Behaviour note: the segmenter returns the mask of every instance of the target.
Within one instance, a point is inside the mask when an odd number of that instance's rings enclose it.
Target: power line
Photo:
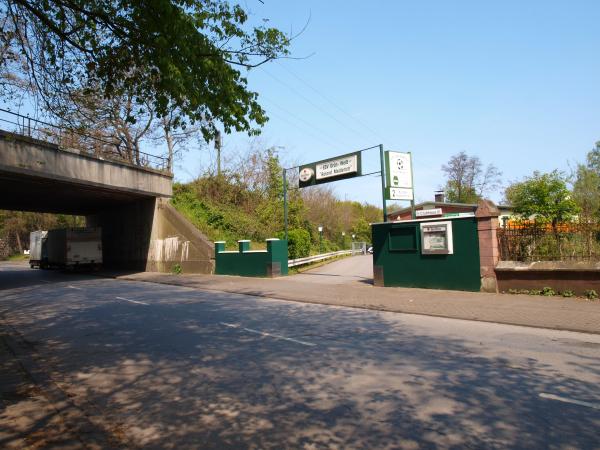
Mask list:
[[[303,99],[312,106],[324,114],[328,116],[340,125],[351,132],[356,133],[369,140],[372,138],[366,135],[359,130],[355,128],[349,126],[345,123],[341,121],[335,116],[300,92],[292,86],[285,82],[280,79],[268,71],[263,66],[262,68],[263,72],[288,89]]]
[[[303,84],[309,88],[333,106],[341,112],[372,133],[382,142],[384,141],[380,133],[375,130],[366,123],[348,112],[346,109],[340,106],[334,101],[319,90],[283,64],[279,61],[275,61],[277,64],[294,77]]]
[[[335,144],[331,142],[327,139],[325,139],[317,135],[309,128],[308,128],[302,124],[297,124],[278,114],[272,113],[268,113],[272,116],[276,118],[285,122],[294,128],[304,133],[311,135],[314,139],[318,141],[322,144],[326,146],[335,148],[339,147],[339,144]]]
[[[330,146],[332,142],[336,144],[334,146],[346,147],[350,148],[353,146],[348,143],[344,141],[339,140],[329,134],[320,128],[312,124],[296,114],[290,111],[284,107],[278,104],[268,97],[262,94],[262,98],[268,102],[291,117],[305,125],[309,130],[313,130],[319,132],[323,136],[329,141]]]

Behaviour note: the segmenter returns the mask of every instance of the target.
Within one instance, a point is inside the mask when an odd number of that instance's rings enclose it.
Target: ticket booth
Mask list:
[[[413,287],[479,291],[481,287],[479,246],[476,217],[455,217],[449,218],[422,219],[397,222],[387,222],[372,224],[373,248],[373,269],[375,285],[385,286]]]

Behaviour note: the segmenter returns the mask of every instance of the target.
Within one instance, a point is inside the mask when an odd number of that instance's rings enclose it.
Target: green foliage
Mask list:
[[[471,187],[467,186],[462,186],[454,180],[448,180],[444,188],[445,198],[447,202],[459,203],[474,204],[478,202],[481,198],[477,193],[475,189]]]
[[[586,290],[584,293],[585,297],[590,300],[594,300],[598,298],[598,294],[595,290],[591,289],[590,290]]]
[[[55,214],[0,210],[0,238],[6,239],[11,243],[12,251],[20,253],[25,249],[29,247],[29,235],[31,231],[40,230],[45,230],[58,228],[77,227],[85,226],[85,219],[80,216],[70,216],[62,214]]]
[[[573,186],[573,198],[581,210],[581,214],[583,221],[596,221],[600,220],[600,142],[596,142],[596,148],[588,153],[587,158],[587,165],[581,164],[578,165]]]
[[[595,147],[587,155],[587,167],[594,171],[598,174],[600,174],[600,141],[595,143]]]
[[[194,191],[193,185],[174,184],[173,206],[183,214],[202,232],[211,240],[225,240],[228,245],[233,245],[240,239],[244,238],[261,241],[274,235],[269,236],[268,230],[263,230],[254,218],[240,211],[233,205],[226,203],[215,204],[207,200],[202,200]]]
[[[541,292],[541,295],[546,296],[552,296],[556,295],[556,292],[550,287],[544,287]]]
[[[211,240],[225,240],[230,248],[239,239],[250,239],[256,244],[273,237],[283,238],[284,225],[283,218],[283,184],[281,163],[273,148],[261,151],[251,151],[239,166],[224,170],[220,175],[206,174],[187,184],[174,183],[172,204]],[[371,242],[371,231],[370,222],[381,220],[381,210],[375,206],[337,199],[331,190],[319,186],[304,190],[292,189],[288,191],[288,228],[289,258],[296,258],[320,252],[318,225],[323,227],[322,251],[333,251],[350,247],[351,234],[356,234],[355,240]]]
[[[541,295],[542,293],[542,291],[538,289],[532,289],[529,291],[529,295]]]
[[[526,219],[534,215],[537,220],[548,221],[554,224],[571,219],[579,210],[567,187],[565,177],[556,170],[550,173],[534,172],[533,176],[527,178],[521,182],[514,183],[506,189],[506,197],[513,207],[515,213]]]
[[[361,217],[358,220],[352,228],[352,232],[355,236],[354,241],[365,242],[369,243],[372,241],[371,236],[371,227],[369,223],[366,219]]]
[[[292,229],[288,231],[288,257],[291,259],[299,258],[309,256],[311,247],[311,242],[310,233],[303,229]]]
[[[571,290],[570,290],[566,289],[568,290],[563,290],[561,293],[562,296],[566,298],[569,298],[574,296],[574,292]]]
[[[19,64],[6,57],[0,62],[9,70],[21,70],[21,78],[35,81],[35,94],[41,95],[46,106],[54,113],[59,106],[57,100],[93,88],[101,98],[114,98],[127,94],[135,105],[146,105],[160,118],[172,112],[176,113],[175,126],[185,125],[185,121],[202,122],[201,130],[206,140],[216,135],[216,121],[222,124],[227,133],[233,130],[254,133],[253,123],[261,125],[268,119],[257,101],[257,94],[247,89],[247,80],[238,69],[254,67],[288,53],[289,37],[275,28],[249,25],[249,16],[239,3],[220,0],[155,0],[151,3],[141,0],[83,1],[67,2],[56,0],[25,0],[17,2],[1,2],[0,10],[5,20],[3,27],[4,45],[14,55],[22,56],[26,64]],[[133,124],[137,117],[129,116],[127,120]]]
[[[182,274],[182,270],[181,265],[177,263],[172,267],[171,272],[176,275],[178,275]]]

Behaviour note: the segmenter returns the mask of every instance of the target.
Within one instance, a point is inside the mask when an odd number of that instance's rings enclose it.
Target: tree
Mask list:
[[[441,167],[446,176],[445,194],[448,201],[460,203],[475,203],[480,199],[488,192],[499,187],[500,183],[501,172],[491,163],[484,169],[480,158],[476,156],[469,156],[464,151],[452,156],[448,162]]]
[[[573,185],[573,198],[581,210],[582,219],[586,221],[596,221],[600,219],[600,141],[595,143],[595,148],[587,154],[587,165],[579,164],[575,176],[575,181]]]
[[[533,175],[520,182],[516,182],[507,187],[505,194],[507,201],[512,205],[515,213],[526,219],[535,216],[536,220],[546,221],[550,222],[555,230],[558,223],[569,220],[578,213],[579,209],[567,187],[565,177],[556,170],[550,173],[541,173],[536,171]]]
[[[595,148],[588,152],[587,157],[587,165],[589,169],[593,170],[600,175],[600,141],[595,143]]]
[[[15,76],[19,72],[29,80],[31,91],[51,114],[60,113],[65,102],[71,102],[73,93],[93,93],[105,99],[129,97],[134,105],[150,104],[152,115],[162,118],[175,111],[172,129],[191,123],[199,123],[204,139],[208,141],[216,135],[216,122],[220,122],[227,133],[233,130],[253,133],[268,119],[257,101],[257,94],[247,89],[247,80],[239,70],[254,67],[288,53],[290,38],[275,28],[249,25],[247,14],[240,5],[223,0],[158,0],[151,2],[138,0],[0,0],[0,17],[3,27],[0,37],[0,49],[7,57],[0,60],[0,74]],[[137,119],[134,107],[123,119],[134,124]],[[7,95],[4,88],[0,95]]]

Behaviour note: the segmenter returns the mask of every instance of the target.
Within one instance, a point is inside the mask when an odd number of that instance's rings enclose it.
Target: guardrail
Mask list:
[[[352,254],[352,250],[341,250],[343,251],[338,251],[317,255],[302,258],[298,258],[294,259],[288,261],[288,267],[293,267],[320,261],[328,259],[334,257],[343,255]]]
[[[103,159],[132,164],[142,167],[146,167],[162,171],[170,171],[170,163],[168,158],[150,154],[140,151],[128,151],[119,140],[111,136],[86,134],[80,131],[63,126],[49,123],[5,109],[0,108],[0,129],[9,132],[55,144],[62,148],[69,149],[75,149],[86,155]]]

